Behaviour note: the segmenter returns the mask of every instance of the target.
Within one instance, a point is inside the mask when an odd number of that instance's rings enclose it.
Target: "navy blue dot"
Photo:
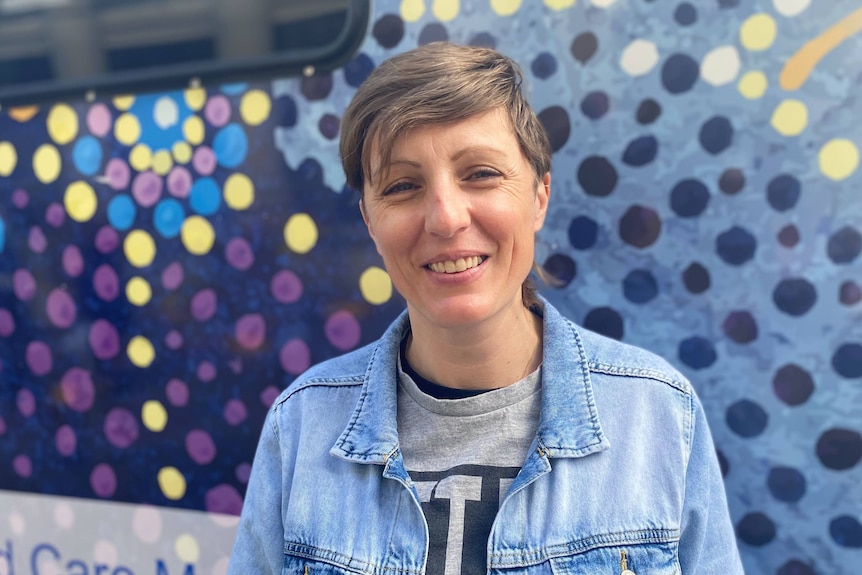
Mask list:
[[[682,363],[693,369],[703,369],[712,365],[717,359],[717,354],[711,342],[703,337],[693,336],[682,341],[679,346],[678,351],[679,358]]]
[[[722,173],[719,180],[719,189],[724,193],[728,195],[734,195],[740,192],[743,188],[745,184],[745,177],[743,172],[736,168],[729,168]]]
[[[835,543],[842,547],[857,549],[862,548],[862,524],[855,518],[845,514],[834,519],[830,523],[830,534]]]
[[[862,377],[862,345],[855,343],[846,343],[839,346],[832,358],[832,368],[840,375],[847,378],[858,378]]]
[[[623,282],[623,289],[624,297],[630,302],[642,304],[650,301],[658,295],[658,285],[656,279],[650,271],[645,269],[635,269],[628,273]]]
[[[696,217],[701,215],[706,208],[710,198],[710,194],[705,184],[696,179],[684,179],[677,183],[671,191],[670,200],[671,209],[681,217]]]
[[[419,45],[426,45],[430,43],[439,41],[444,42],[449,40],[448,30],[441,24],[437,22],[432,22],[423,27],[423,28],[419,35],[418,42]]]
[[[556,152],[562,148],[568,140],[570,133],[570,123],[568,113],[564,107],[554,105],[543,110],[538,114],[538,118],[546,131],[550,142],[552,153]]]
[[[569,240],[571,244],[575,249],[582,250],[590,249],[596,242],[598,235],[598,225],[596,221],[587,216],[578,216],[572,220],[569,226],[568,233]]]
[[[321,133],[327,139],[331,140],[337,137],[340,129],[340,120],[336,115],[326,113],[319,120],[318,126]]]
[[[584,318],[583,327],[595,332],[617,340],[622,340],[624,333],[623,319],[620,314],[610,307],[600,307],[590,310]]]
[[[729,428],[735,433],[744,438],[751,438],[760,435],[766,428],[768,421],[768,413],[757,403],[747,399],[743,399],[737,401],[728,407],[725,414],[725,420]]]
[[[326,99],[332,90],[333,84],[333,80],[332,75],[327,73],[319,76],[303,77],[300,82],[300,90],[307,100],[312,101]]]
[[[674,18],[678,24],[685,26],[689,26],[695,23],[697,19],[697,10],[693,5],[687,2],[684,2],[678,5],[674,13]]]
[[[578,168],[577,177],[579,183],[587,195],[601,197],[609,196],[614,190],[618,180],[618,175],[616,170],[609,160],[604,157],[598,156],[591,156],[584,159],[580,164]]]
[[[694,294],[699,294],[709,289],[711,285],[711,279],[708,269],[698,262],[693,262],[684,270],[682,276],[684,284],[687,290]]]
[[[357,87],[361,85],[374,69],[375,67],[374,61],[365,53],[360,53],[352,60],[344,66],[344,75],[346,83],[353,87]]]
[[[583,98],[580,105],[582,113],[587,117],[593,119],[598,119],[605,115],[609,109],[609,98],[607,94],[601,91],[596,91],[588,94]]]
[[[735,226],[720,234],[716,240],[716,251],[719,257],[728,264],[738,266],[745,263],[753,258],[756,248],[756,238],[749,232],[743,228]]]
[[[803,278],[788,278],[780,281],[775,288],[772,295],[773,301],[777,308],[787,314],[798,317],[808,312],[816,302],[817,297],[816,288],[808,281]]]
[[[752,546],[759,547],[763,546],[771,542],[776,537],[776,527],[773,521],[767,516],[760,512],[754,512],[746,514],[737,524],[736,529],[737,536],[740,540]]]
[[[656,242],[661,232],[662,223],[656,211],[644,206],[634,205],[628,209],[620,220],[618,230],[620,238],[629,245],[640,248],[645,248]]]
[[[548,52],[542,52],[534,59],[531,65],[531,70],[534,76],[540,79],[546,79],[552,76],[557,71],[557,61],[554,55]]]
[[[794,406],[800,405],[806,402],[810,397],[814,390],[814,382],[810,373],[798,365],[790,363],[777,370],[772,381],[773,390],[776,396],[787,405]]]
[[[404,36],[405,29],[403,20],[398,16],[394,14],[385,14],[375,22],[372,31],[372,35],[382,47],[387,49],[392,48],[398,45]]]
[[[653,161],[657,155],[658,149],[658,143],[655,137],[651,135],[646,135],[633,139],[627,146],[622,157],[622,161],[626,164],[637,167],[643,166]]]
[[[294,99],[288,95],[283,95],[277,98],[273,107],[274,109],[273,114],[281,126],[288,127],[296,126],[297,120],[297,107]]]
[[[655,121],[660,115],[662,110],[660,104],[655,100],[651,98],[647,98],[640,103],[636,112],[636,121],[643,125],[647,125]]]
[[[699,134],[699,140],[702,147],[711,154],[715,155],[720,153],[726,149],[731,145],[734,132],[732,125],[729,119],[723,116],[714,116],[705,122],[701,127]]]
[[[767,186],[767,199],[772,208],[780,212],[786,211],[792,209],[797,203],[801,194],[801,186],[799,181],[793,176],[786,174],[782,174],[772,179]]]
[[[829,238],[827,246],[827,252],[830,259],[837,264],[844,264],[849,263],[856,259],[862,250],[862,235],[854,228],[846,226],[836,232]]]
[[[778,234],[777,237],[780,244],[785,247],[791,248],[797,245],[800,239],[799,229],[794,224],[788,224],[781,229]]]
[[[775,575],[816,575],[815,570],[810,565],[806,564],[799,560],[795,559],[791,559],[783,564],[776,572]]]
[[[318,180],[322,178],[323,174],[322,168],[318,161],[313,158],[305,158],[300,164],[296,172],[299,177],[303,180],[309,182]]]
[[[582,64],[584,64],[596,53],[598,46],[598,41],[595,35],[589,32],[585,32],[577,36],[573,41],[570,48],[570,52],[575,59]]]
[[[723,331],[728,338],[737,343],[742,344],[747,344],[757,339],[758,335],[758,327],[756,321],[749,311],[735,311],[729,313],[722,325]]]
[[[490,34],[486,32],[482,32],[475,35],[468,43],[473,46],[493,49],[497,47],[496,46],[497,41],[495,37]]]
[[[552,254],[543,264],[544,271],[552,277],[554,281],[550,286],[560,289],[568,286],[577,274],[577,266],[575,261],[569,256],[565,254]]]
[[[856,282],[849,280],[842,283],[839,289],[839,301],[844,305],[850,306],[855,304],[862,300],[862,289]]]
[[[724,454],[720,449],[716,448],[716,454],[718,461],[722,477],[726,478],[730,471],[730,467],[729,462]]]
[[[835,428],[825,431],[819,438],[816,447],[816,453],[821,463],[827,468],[842,471],[854,467],[862,457],[862,436],[854,430],[839,428]]]
[[[719,7],[722,9],[727,9],[734,8],[738,6],[741,0],[718,0]]]
[[[700,68],[698,62],[685,53],[677,53],[670,56],[665,62],[661,71],[661,79],[663,87],[671,94],[679,94],[687,91],[691,89],[697,80],[700,74]]]
[[[806,489],[806,481],[804,476],[796,469],[789,467],[778,466],[772,468],[769,473],[767,479],[767,485],[770,492],[777,500],[790,503],[797,502],[805,495]]]

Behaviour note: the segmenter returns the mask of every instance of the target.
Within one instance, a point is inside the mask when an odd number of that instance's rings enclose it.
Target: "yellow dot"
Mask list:
[[[575,0],[545,0],[545,5],[552,9],[559,11],[570,7],[575,4]]]
[[[33,156],[33,169],[36,176],[39,181],[44,184],[49,184],[56,180],[61,170],[61,158],[59,153],[53,145],[49,144],[42,144],[36,151]]]
[[[758,99],[764,95],[768,86],[768,80],[764,73],[760,71],[749,71],[741,78],[738,84],[738,90],[746,99]]]
[[[144,279],[138,276],[135,276],[130,279],[126,286],[126,296],[129,302],[137,306],[144,306],[150,301],[152,294],[152,290],[150,284]]]
[[[78,117],[74,110],[66,104],[56,104],[50,111],[47,118],[47,127],[50,137],[58,144],[63,145],[69,143],[76,137],[79,128]]]
[[[78,222],[85,222],[90,220],[93,216],[96,210],[98,203],[97,197],[93,189],[89,183],[82,181],[77,181],[70,184],[66,189],[64,197],[64,205],[67,212],[72,219]]]
[[[459,0],[434,0],[432,7],[432,11],[435,17],[441,21],[445,22],[453,20],[458,15],[460,8]]]
[[[835,180],[842,180],[847,178],[855,171],[858,166],[860,157],[858,149],[853,142],[847,139],[833,139],[823,146],[819,153],[819,166],[822,173],[829,178]]]
[[[118,110],[125,111],[129,110],[135,102],[135,97],[130,95],[124,95],[122,96],[118,96],[113,98],[113,103],[114,107]]]
[[[246,175],[241,173],[234,173],[226,179],[224,186],[224,198],[229,207],[236,210],[245,210],[251,205],[254,199],[254,185],[250,178]]]
[[[194,88],[184,91],[184,97],[185,101],[189,108],[194,111],[198,111],[203,108],[206,101],[206,91],[202,88]]]
[[[140,368],[145,368],[152,364],[155,357],[155,351],[151,342],[146,338],[142,336],[136,336],[132,338],[127,347],[127,354],[131,362],[136,366]]]
[[[183,244],[189,252],[195,255],[203,255],[208,253],[213,245],[215,237],[214,231],[210,223],[205,218],[195,215],[187,218],[184,222],[181,229],[181,239]]]
[[[249,90],[242,98],[240,105],[240,114],[247,125],[256,126],[264,122],[269,116],[271,108],[271,101],[269,95],[261,90]]]
[[[156,254],[156,246],[154,241],[150,234],[142,230],[132,230],[126,237],[124,241],[124,252],[129,263],[138,268],[149,266],[152,262]]]
[[[39,110],[39,106],[23,106],[19,107],[14,107],[9,109],[8,112],[9,117],[21,123],[27,122],[37,114]]]
[[[787,136],[795,136],[801,133],[807,125],[808,119],[808,111],[804,103],[797,100],[783,100],[776,108],[771,119],[771,124],[776,131],[782,135]]]
[[[150,400],[145,402],[142,408],[141,417],[144,424],[150,431],[156,432],[160,432],[164,430],[167,424],[168,416],[164,407],[158,400]]]
[[[366,269],[362,274],[359,281],[360,290],[364,298],[371,304],[379,305],[389,301],[392,295],[392,285],[391,280],[387,272],[377,266],[373,266]]]
[[[287,246],[293,251],[299,254],[304,254],[310,251],[316,244],[318,237],[318,232],[317,227],[313,219],[308,214],[302,213],[292,215],[284,226],[284,236]]]
[[[159,150],[153,155],[152,164],[153,171],[157,174],[163,176],[169,172],[173,166],[173,159],[170,152],[167,150]]]
[[[172,150],[174,160],[180,164],[186,164],[192,159],[192,148],[187,142],[179,141],[173,145]]]
[[[150,147],[142,143],[134,146],[129,154],[129,163],[136,171],[141,172],[148,170],[153,165],[153,155]]]
[[[515,13],[520,8],[522,1],[520,0],[491,0],[491,7],[499,16],[509,16]]]
[[[183,134],[187,142],[194,145],[198,145],[203,142],[205,130],[203,122],[200,117],[194,115],[189,117],[184,121],[182,129],[183,130]]]
[[[130,146],[136,143],[140,137],[141,131],[140,123],[137,117],[128,113],[124,113],[117,118],[114,127],[114,134],[117,141],[124,145]]]
[[[197,541],[191,534],[182,534],[176,540],[174,548],[175,552],[180,560],[188,564],[193,564],[199,561],[200,555],[200,549]]]
[[[754,51],[760,51],[765,50],[772,45],[776,37],[777,31],[777,27],[773,18],[765,13],[759,13],[751,16],[743,23],[740,29],[740,38],[741,42],[746,49]]]
[[[14,145],[7,141],[0,142],[0,176],[8,177],[13,172],[17,164],[17,153]]]
[[[163,493],[168,499],[175,500],[179,500],[185,495],[186,489],[186,480],[176,467],[168,466],[159,470],[157,477],[158,483]]]
[[[405,21],[411,23],[418,21],[423,15],[425,11],[425,5],[424,0],[402,0],[400,7],[401,18]]]

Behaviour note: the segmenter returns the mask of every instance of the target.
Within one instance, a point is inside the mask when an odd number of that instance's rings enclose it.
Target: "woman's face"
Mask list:
[[[361,208],[366,225],[396,289],[406,298],[413,322],[422,321],[438,327],[468,326],[521,308],[521,286],[533,263],[535,233],[542,227],[549,198],[550,174],[539,180],[522,153],[505,112],[499,108],[455,123],[415,128],[396,139],[389,166],[381,166],[372,144],[371,174],[366,183]]]

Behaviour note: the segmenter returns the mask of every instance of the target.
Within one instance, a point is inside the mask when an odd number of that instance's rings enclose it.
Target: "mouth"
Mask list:
[[[463,272],[476,267],[483,263],[487,258],[487,256],[472,256],[464,258],[459,258],[455,260],[448,260],[430,263],[424,267],[434,272],[439,273],[451,274]]]

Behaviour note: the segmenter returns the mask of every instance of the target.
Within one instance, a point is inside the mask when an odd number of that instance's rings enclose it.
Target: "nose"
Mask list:
[[[471,222],[470,203],[468,194],[452,182],[444,182],[429,185],[425,199],[425,231],[430,234],[448,238],[453,236],[469,227]]]

